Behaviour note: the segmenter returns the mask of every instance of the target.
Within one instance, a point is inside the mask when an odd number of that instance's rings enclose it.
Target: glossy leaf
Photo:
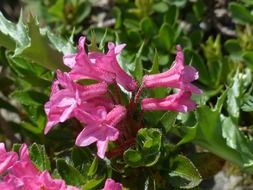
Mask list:
[[[79,186],[85,183],[85,179],[77,169],[67,163],[63,160],[62,159],[58,159],[56,162],[56,166],[59,173],[61,177],[65,180],[67,184],[72,185]]]
[[[172,46],[172,45],[174,41],[174,32],[172,28],[169,24],[165,23],[161,26],[161,27],[159,31],[159,41],[162,46],[165,50],[169,51]]]
[[[136,150],[135,150],[130,149],[124,152],[124,159],[127,164],[132,167],[140,167],[143,163],[142,157],[141,153]]]
[[[250,12],[249,10],[248,10],[242,5],[238,3],[233,2],[229,4],[229,9],[231,12],[234,19],[241,24],[248,24],[246,23],[252,24],[253,22],[253,16]]]
[[[45,150],[45,147],[43,145],[39,145],[34,143],[33,145],[29,147],[29,154],[32,161],[35,165],[40,171],[49,170],[51,169],[50,162]]]
[[[47,96],[40,93],[39,92],[30,90],[31,91],[16,91],[11,94],[11,97],[17,100],[21,103],[25,105],[33,105],[37,106],[42,105],[46,102],[47,98]]]
[[[242,89],[243,91],[242,80],[241,76],[238,71],[233,79],[233,84],[229,90],[228,89],[227,104],[227,109],[232,118],[237,122],[239,118],[240,110],[240,100],[242,96]]]
[[[186,157],[182,155],[179,155],[171,161],[172,163],[171,162],[172,171],[169,172],[170,179],[172,184],[177,187],[183,188],[184,189],[188,189],[193,188],[199,185],[202,180],[202,178],[199,173],[197,169],[190,160]]]

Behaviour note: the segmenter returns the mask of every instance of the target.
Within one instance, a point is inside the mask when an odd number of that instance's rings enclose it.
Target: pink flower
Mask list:
[[[101,190],[122,190],[123,186],[122,188],[122,184],[116,182],[112,179],[107,179],[105,183],[105,185],[103,189]]]
[[[35,176],[39,174],[40,172],[35,166],[30,159],[30,157],[28,151],[27,145],[23,144],[20,148],[19,151],[19,155],[20,159],[17,161],[16,162],[11,169],[10,172],[12,175],[18,178],[23,178],[25,176]]]
[[[117,140],[117,139],[119,135],[119,131],[115,127],[125,116],[126,115],[126,111],[125,107],[121,106],[118,105],[107,114],[106,110],[102,107],[94,109],[94,114],[89,114],[84,112],[80,113],[80,117],[79,119],[87,124],[87,125],[81,132],[78,136],[76,140],[76,145],[81,146],[87,146],[95,142],[97,143],[97,150],[98,148],[97,154],[99,157],[103,159],[106,151],[107,150],[108,142]]]
[[[156,98],[146,98],[142,100],[141,105],[143,110],[168,110],[182,112],[186,112],[194,110],[196,106],[195,102],[190,99],[191,95],[191,92],[184,91],[180,91],[177,93],[172,95],[166,96],[168,97],[158,99]]]
[[[18,160],[18,156],[15,152],[17,158],[13,164],[13,166],[6,171],[2,181],[0,183],[0,187],[4,189],[17,190],[22,190],[24,185],[24,178],[33,176],[37,176],[40,173],[38,169],[35,167],[30,159],[28,152],[27,146],[24,144],[22,145],[21,146],[19,152],[19,158]],[[11,153],[13,152],[8,152]]]
[[[48,121],[45,128],[45,134],[47,134],[50,129],[59,122],[63,122],[70,118],[74,117],[76,111],[81,104],[86,103],[87,100],[98,97],[105,94],[107,91],[107,85],[104,83],[99,83],[86,86],[81,85],[77,84],[72,81],[67,73],[61,73],[58,69],[57,74],[58,81],[57,79],[53,84],[50,99],[45,105],[45,111],[48,117]],[[59,84],[61,86],[60,90]]]
[[[15,182],[15,178],[11,178],[11,179],[0,181],[0,189],[3,190],[21,190],[21,188],[23,184],[23,183],[19,185],[17,185],[19,184]]]
[[[5,147],[3,143],[0,143],[0,175],[8,169],[13,166],[14,163],[18,160],[18,156],[15,152],[11,151],[10,152],[6,152]]]
[[[39,190],[43,189],[50,190],[80,190],[79,188],[71,186],[67,186],[63,180],[59,179],[52,179],[48,171],[46,170],[42,172],[39,171],[32,162],[29,155],[27,146],[24,144],[20,147],[19,152],[19,158],[18,160],[18,156],[15,152],[16,157],[15,162],[12,167],[6,169],[1,177],[0,184],[0,189],[7,190]],[[3,143],[0,143],[0,153],[6,152],[4,148]],[[13,154],[13,152],[7,152],[8,155],[8,153]]]
[[[26,190],[38,190],[42,189],[51,190],[66,190],[66,186],[64,181],[60,179],[52,179],[48,171],[45,171],[40,174],[41,175],[36,176],[32,176],[26,177],[23,179]]]
[[[115,45],[115,44],[111,42],[109,43],[108,44],[108,48],[109,50],[106,55],[96,55],[98,54],[93,55],[93,59],[95,59],[95,64],[102,69],[115,74],[116,76],[116,82],[122,86],[127,90],[129,91],[133,91],[137,88],[137,84],[135,80],[122,69],[117,61],[116,56],[121,53],[122,50],[125,46],[125,44]]]
[[[70,55],[64,56],[64,64],[68,66],[72,69],[70,73],[70,75],[73,80],[88,79],[92,79],[109,83],[113,82],[116,76],[112,73],[107,72],[103,70],[96,66],[92,60],[90,60],[90,59],[85,51],[84,47],[85,41],[85,37],[80,37],[78,47],[78,52],[79,53]]]
[[[198,73],[196,69],[191,66],[185,65],[184,64],[184,55],[182,49],[180,45],[177,45],[177,53],[175,62],[173,66],[167,71],[162,73],[150,75],[145,75],[143,78],[143,85],[146,89],[147,88],[166,87],[175,88],[196,93],[202,93],[202,91],[195,86],[190,83],[198,78]]]
[[[136,81],[129,75],[120,67],[116,58],[117,55],[120,54],[121,50],[124,48],[125,44],[115,46],[113,43],[109,43],[108,46],[109,51],[105,54],[97,52],[92,52],[86,53],[84,47],[85,41],[85,37],[80,37],[78,48],[79,50],[77,54],[68,55],[64,56],[64,64],[68,66],[72,69],[70,73],[70,77],[74,80],[87,79],[93,79],[98,81],[102,81],[106,82],[110,84],[116,81],[119,84],[129,91],[133,91],[136,89],[137,85]]]

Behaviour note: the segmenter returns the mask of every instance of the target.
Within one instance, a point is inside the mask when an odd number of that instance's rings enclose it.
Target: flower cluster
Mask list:
[[[53,84],[50,99],[45,105],[45,110],[48,120],[45,130],[46,134],[55,125],[60,122],[63,122],[70,118],[75,118],[87,126],[81,131],[76,140],[76,145],[81,146],[87,146],[95,142],[96,142],[98,151],[97,154],[100,158],[104,158],[109,141],[114,141],[118,139],[119,133],[117,126],[124,118],[126,115],[126,109],[124,106],[115,104],[113,100],[108,97],[108,84],[119,84],[127,90],[132,91],[136,89],[137,84],[133,78],[124,72],[118,64],[116,57],[121,51],[124,45],[115,46],[112,42],[108,46],[109,50],[107,54],[95,52],[86,53],[84,48],[85,38],[81,37],[79,41],[78,49],[78,53],[64,56],[64,63],[72,69],[69,73],[63,73],[58,70],[57,73],[57,79]],[[96,80],[97,84],[85,85],[81,85],[76,82],[82,79],[89,79]]]
[[[45,105],[45,109],[48,119],[45,130],[46,135],[52,127],[71,118],[76,118],[84,127],[77,137],[75,144],[79,146],[87,146],[93,143],[97,144],[97,155],[103,159],[107,150],[108,142],[119,140],[123,136],[125,143],[132,138],[134,139],[139,128],[132,134],[124,136],[129,130],[125,128],[132,127],[134,122],[133,115],[134,108],[138,101],[143,88],[149,88],[166,87],[180,89],[177,93],[160,99],[152,98],[144,98],[141,102],[142,111],[151,110],[172,110],[180,112],[185,112],[193,110],[196,107],[195,102],[190,99],[193,93],[201,93],[201,90],[190,83],[198,78],[198,73],[192,66],[184,65],[184,57],[182,49],[178,44],[177,49],[177,53],[175,63],[172,68],[163,73],[150,75],[145,75],[141,86],[139,88],[136,81],[121,68],[117,60],[118,56],[126,44],[117,45],[108,43],[108,53],[92,52],[86,53],[85,48],[85,37],[79,38],[78,51],[76,54],[65,55],[63,59],[65,65],[69,67],[71,71],[63,73],[57,70],[57,79],[53,82],[50,99]],[[134,95],[136,95],[129,100],[128,105],[122,105],[121,97],[119,85]],[[80,82],[89,79],[97,82],[94,84],[84,85]],[[114,94],[112,93],[112,88],[108,88],[109,85],[114,88]],[[117,95],[118,101],[113,95]],[[127,122],[131,123],[131,127]]]
[[[12,151],[8,152],[6,150],[3,143],[0,143],[0,188],[2,190],[39,190],[43,189],[52,190],[79,190],[79,188],[71,186],[67,186],[63,180],[59,179],[53,179],[50,175],[48,171],[46,170],[42,172],[37,169],[34,165],[30,159],[27,147],[24,143],[19,150],[19,155],[15,152]]]
[[[195,102],[190,99],[192,93],[196,93],[199,94],[203,92],[195,86],[190,83],[198,78],[198,73],[196,69],[191,66],[184,65],[184,55],[181,46],[177,44],[177,53],[175,62],[173,66],[167,71],[162,73],[150,75],[145,75],[143,78],[143,88],[153,88],[164,87],[175,88],[179,89],[177,93],[172,95],[166,96],[168,97],[158,99],[154,98],[146,98],[142,100],[141,104],[143,110],[171,110],[179,112],[185,112],[192,111],[196,107]]]

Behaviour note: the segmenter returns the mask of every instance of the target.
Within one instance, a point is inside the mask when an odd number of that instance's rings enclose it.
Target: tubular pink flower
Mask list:
[[[14,152],[13,151],[7,152],[6,151],[4,144],[5,143],[0,143],[0,175],[8,169],[14,165],[14,164],[18,159],[18,155]]]
[[[184,65],[184,55],[182,49],[180,45],[177,45],[177,53],[175,62],[173,66],[167,71],[162,73],[150,75],[145,75],[143,78],[143,86],[146,88],[168,87],[173,88],[177,88],[183,90],[192,92],[198,94],[203,92],[195,86],[190,83],[198,78],[198,74],[197,70],[193,67],[192,66]]]
[[[106,55],[99,56],[99,54],[95,54],[93,55],[93,59],[95,59],[95,64],[102,69],[115,74],[116,76],[116,82],[122,86],[127,90],[129,91],[133,91],[137,88],[137,84],[135,80],[129,75],[120,67],[118,62],[116,56],[120,54],[122,50],[125,46],[125,44],[115,45],[115,44],[111,42],[109,43],[108,44],[108,48],[109,50]]]
[[[186,112],[194,110],[196,106],[195,102],[190,99],[191,95],[191,92],[184,91],[180,91],[177,93],[172,95],[166,96],[168,97],[158,99],[156,98],[146,98],[142,100],[141,105],[143,110],[168,110],[182,112]]]
[[[45,171],[40,174],[41,175],[36,176],[32,176],[26,177],[23,179],[26,190],[34,190],[38,189],[38,190],[42,189],[51,190],[66,190],[66,186],[64,181],[60,179],[52,179],[48,171]]]
[[[48,119],[45,129],[45,134],[47,134],[50,129],[59,122],[63,122],[70,118],[74,117],[74,113],[83,102],[84,104],[87,100],[98,97],[105,94],[107,91],[107,87],[106,83],[100,83],[84,86],[77,84],[72,81],[67,73],[61,73],[58,69],[57,74],[58,81],[57,79],[53,84],[50,99],[45,105],[45,111],[47,115]],[[62,88],[60,90],[59,84]]]
[[[122,184],[115,182],[112,178],[111,180],[110,178],[106,180],[104,187],[102,190],[122,190],[123,186],[122,188]]]
[[[3,174],[0,181],[0,189],[3,190],[39,190],[43,189],[50,190],[80,190],[79,188],[71,186],[67,186],[63,180],[59,179],[52,179],[48,171],[46,170],[42,172],[39,171],[32,162],[30,158],[27,146],[24,144],[20,146],[19,153],[19,160],[16,152],[15,155],[16,158],[15,161],[11,167],[7,168],[6,169]],[[13,154],[13,152],[12,151],[8,152],[5,151],[3,143],[0,143],[0,156],[4,155],[1,153],[9,154]]]
[[[81,115],[80,119],[87,123],[87,126],[81,131],[76,140],[76,145],[81,146],[87,146],[95,142],[97,143],[97,150],[98,148],[97,154],[99,157],[103,159],[106,151],[107,150],[108,142],[117,140],[119,135],[119,131],[115,127],[125,116],[126,115],[126,111],[125,107],[118,105],[107,114],[105,110],[106,109],[96,109],[98,110],[96,114],[92,115],[87,113],[80,114]]]
[[[0,189],[3,190],[21,190],[21,188],[23,184],[23,183],[19,185],[15,178],[11,178],[7,180],[0,181]]]
[[[116,81],[119,84],[129,91],[133,91],[136,89],[137,85],[136,81],[121,68],[118,63],[116,56],[120,54],[122,50],[125,46],[125,44],[115,46],[113,43],[109,43],[108,46],[109,51],[105,54],[97,52],[92,52],[86,53],[84,47],[85,41],[85,37],[81,37],[79,40],[78,49],[79,49],[77,54],[72,54],[64,56],[64,64],[71,68],[70,76],[73,80],[88,79],[93,79],[98,81],[102,81],[106,82],[110,84]]]
[[[72,69],[70,73],[70,77],[74,80],[87,79],[92,79],[109,83],[113,83],[115,79],[115,75],[112,73],[110,73],[101,69],[94,64],[89,58],[84,48],[85,41],[85,37],[80,37],[78,47],[78,53],[76,54],[64,56],[64,63]]]
[[[36,168],[30,159],[30,157],[28,151],[27,145],[23,144],[22,144],[19,150],[19,154],[20,160],[15,163],[11,169],[10,173],[16,177],[19,178],[23,178],[25,176],[34,176],[39,175],[40,171]]]

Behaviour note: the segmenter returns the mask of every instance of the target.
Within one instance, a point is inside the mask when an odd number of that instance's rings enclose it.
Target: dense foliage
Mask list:
[[[125,188],[134,189],[201,189],[203,183],[224,168],[226,161],[238,167],[249,176],[253,173],[253,121],[253,88],[252,84],[253,58],[253,4],[251,0],[212,1],[196,0],[121,0],[109,1],[75,0],[25,0],[21,1],[0,1],[1,10],[0,17],[0,139],[9,149],[13,146],[13,151],[5,151],[3,143],[0,147],[6,156],[0,157],[0,162],[11,157],[10,165],[24,160],[18,150],[22,151],[26,145],[19,145],[25,143],[29,146],[28,162],[35,165],[40,183],[44,183],[45,176],[53,180],[60,178],[59,182],[64,188],[99,189],[110,185],[117,189]],[[92,142],[84,131],[95,125],[111,126],[110,139],[103,140],[108,131],[101,130],[99,135],[93,131],[97,145],[86,146]],[[72,102],[81,97],[87,104],[89,109],[77,107],[82,103]],[[84,70],[90,66],[81,64],[81,59],[93,63],[91,71]],[[61,106],[64,99],[64,110],[53,110],[54,105]],[[176,73],[179,77],[176,82],[167,81]],[[118,134],[114,129],[120,122],[123,127]],[[94,117],[108,113],[103,121]],[[9,172],[14,175],[15,167],[8,166]],[[181,68],[171,72],[181,60]],[[113,97],[113,108],[110,101],[105,100],[109,96]],[[83,117],[83,111],[95,116]],[[75,66],[71,65],[68,59],[74,58]],[[124,138],[116,142],[122,131]],[[113,73],[117,76],[113,80],[108,73]],[[3,179],[0,166],[0,186]],[[165,101],[170,102],[168,107],[163,106]],[[187,91],[182,97],[180,91]],[[166,77],[157,73],[167,73]],[[172,96],[180,94],[180,98]],[[119,45],[125,43],[126,47]]]

